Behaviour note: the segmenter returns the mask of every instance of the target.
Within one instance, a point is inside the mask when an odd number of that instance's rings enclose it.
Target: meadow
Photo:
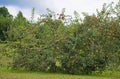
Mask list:
[[[17,70],[3,69],[4,68],[0,69],[0,79],[120,79],[120,74],[119,76],[120,72],[120,71],[116,71],[112,72],[110,71],[106,71],[102,74],[96,75],[97,74],[89,75],[75,75],[69,74],[55,73],[50,73],[36,72],[21,71],[19,70],[20,71]]]

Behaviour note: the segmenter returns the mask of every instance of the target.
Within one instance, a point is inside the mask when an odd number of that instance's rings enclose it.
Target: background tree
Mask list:
[[[12,15],[10,15],[7,8],[5,7],[0,7],[0,38],[1,40],[5,40],[7,37],[7,31],[10,29],[13,19]]]
[[[29,26],[29,23],[25,17],[23,15],[21,11],[19,11],[17,15],[14,19],[12,23],[12,27],[9,28],[11,29],[7,32],[8,34],[8,40],[14,41],[19,40],[25,37],[26,35],[26,31],[25,33],[26,28],[30,27]]]

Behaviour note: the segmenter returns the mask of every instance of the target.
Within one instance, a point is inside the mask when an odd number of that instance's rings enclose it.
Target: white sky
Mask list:
[[[36,9],[35,14],[35,18],[36,20],[39,15],[39,14],[43,13],[38,9],[42,9],[41,8],[45,10],[41,10],[44,11],[43,14],[46,10],[46,8],[50,8],[51,10],[56,12],[57,13],[61,13],[59,12],[63,9],[61,8],[66,8],[66,14],[68,14],[72,15],[75,9],[78,13],[86,12],[90,14],[95,13],[96,11],[96,9],[101,9],[103,4],[103,3],[107,3],[108,4],[112,2],[116,3],[120,0],[42,0],[44,1],[40,0],[30,0],[30,2],[29,0],[30,4],[34,4],[32,5],[34,8],[34,5]],[[31,15],[31,7],[29,8],[25,8],[21,6],[22,7],[12,5],[8,5],[5,7],[7,7],[9,11],[12,15],[16,16],[16,15],[20,9],[22,11],[24,16],[29,19],[30,19]]]

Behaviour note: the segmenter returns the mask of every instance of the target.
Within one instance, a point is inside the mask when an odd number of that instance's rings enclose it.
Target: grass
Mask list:
[[[8,63],[13,61],[10,59],[12,58],[7,58],[3,56],[1,57],[0,58],[0,62],[2,65],[0,67],[0,79],[120,79],[120,71],[105,71],[105,72],[101,74],[95,73],[91,75],[72,75],[68,74],[54,73],[50,73],[36,72],[32,72],[19,70],[15,70],[7,69]]]
[[[7,69],[9,70],[5,69],[0,69],[0,79],[120,79],[120,75],[119,77],[120,72],[114,72],[114,74],[112,75],[109,74],[108,76],[108,72],[107,74],[108,70],[105,74],[101,75],[73,75],[67,74],[53,73],[49,73],[35,72],[31,72],[23,71],[13,70]],[[116,73],[117,75],[118,76],[115,75]]]

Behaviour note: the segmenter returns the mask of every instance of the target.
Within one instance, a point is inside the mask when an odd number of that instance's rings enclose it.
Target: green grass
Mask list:
[[[53,73],[49,73],[35,72],[22,71],[18,70],[20,71],[16,70],[12,70],[8,69],[10,70],[4,69],[0,69],[0,79],[120,79],[120,75],[119,77],[120,72],[114,72],[114,75],[112,72],[112,75],[110,75],[111,73],[109,75],[108,71],[102,75],[73,75],[67,74]],[[117,77],[116,75],[117,73]]]

